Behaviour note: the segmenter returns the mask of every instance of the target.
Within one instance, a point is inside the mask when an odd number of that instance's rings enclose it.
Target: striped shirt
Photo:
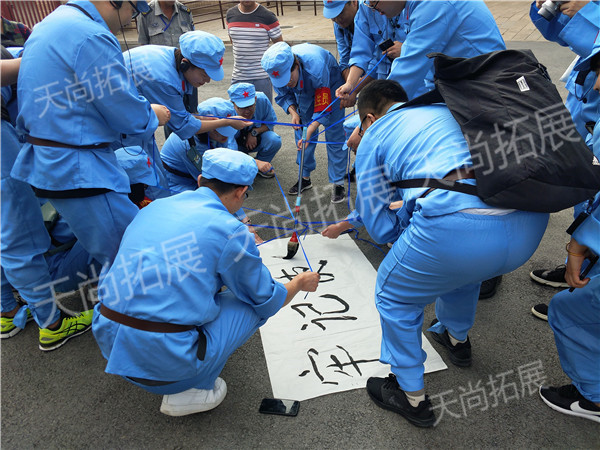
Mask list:
[[[232,80],[239,81],[268,78],[268,74],[262,69],[261,58],[269,46],[270,40],[279,38],[281,34],[280,25],[275,15],[260,4],[252,13],[244,13],[239,10],[238,6],[234,6],[227,11],[227,19],[228,32],[233,45],[234,65]]]

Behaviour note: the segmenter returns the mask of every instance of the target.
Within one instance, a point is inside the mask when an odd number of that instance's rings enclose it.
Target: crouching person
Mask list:
[[[203,157],[203,172],[199,179],[199,189],[156,201],[142,210],[126,230],[116,260],[99,286],[100,302],[94,310],[93,332],[107,363],[106,372],[118,375],[150,392],[164,395],[160,411],[168,415],[179,416],[210,410],[219,405],[226,395],[226,382],[218,377],[231,354],[239,347],[262,325],[300,291],[315,292],[319,278],[318,273],[301,273],[285,285],[274,280],[262,262],[252,234],[232,213],[241,208],[258,170],[255,160],[242,152],[222,149],[206,151]],[[140,235],[151,236],[141,241]]]

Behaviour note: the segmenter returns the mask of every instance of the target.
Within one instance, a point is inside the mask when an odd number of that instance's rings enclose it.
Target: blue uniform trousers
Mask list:
[[[245,153],[251,153],[256,152],[256,159],[266,162],[270,163],[281,147],[281,137],[273,131],[267,131],[260,134],[260,144],[256,148],[252,150],[248,150],[240,147],[239,149]]]
[[[342,185],[344,182],[344,177],[346,173],[348,155],[344,148],[345,136],[343,124],[344,123],[340,122],[330,127],[327,127],[324,134],[327,142],[334,142],[326,144],[328,160],[328,177],[330,183]],[[306,147],[302,177],[310,177],[311,172],[316,168],[316,161],[314,153],[316,147],[316,143],[309,143]],[[334,122],[343,118],[343,111],[339,110],[331,114],[333,116],[340,115],[330,121]],[[295,130],[295,138],[297,143],[302,137],[302,130]],[[300,164],[301,152],[299,151],[297,157],[297,164]],[[316,131],[310,140],[317,140]],[[309,124],[310,119],[302,122]],[[334,108],[339,107],[334,104]]]
[[[424,388],[423,378],[426,355],[422,348],[421,335],[425,306],[436,301],[436,313],[442,332],[446,327],[451,335],[460,340],[466,339],[474,320],[480,285],[482,281],[514,270],[525,262],[534,252],[542,237],[548,221],[548,214],[517,212],[501,216],[476,215],[459,212],[442,216],[426,217],[417,211],[379,268],[376,285],[376,306],[380,314],[382,330],[381,361],[390,364],[401,388],[407,391],[416,391]]]
[[[582,395],[587,399],[593,402],[600,402],[600,268],[595,267],[591,270],[597,276],[592,276],[588,285],[580,289],[576,289],[572,292],[565,290],[555,295],[549,305],[548,321],[555,335],[555,340],[562,368]]]
[[[0,190],[1,200],[1,216],[0,220],[2,281],[2,311],[11,311],[16,305],[10,285],[14,286],[29,305],[36,322],[43,327],[57,320],[60,314],[55,305],[50,287],[51,279],[48,265],[43,256],[50,246],[50,238],[45,228],[39,202],[29,185],[10,176],[10,172],[21,146],[17,138],[16,132],[12,125],[3,119],[1,125],[1,186]],[[3,303],[6,299],[8,304]]]
[[[205,357],[203,361],[198,361],[197,374],[193,377],[160,386],[150,386],[134,381],[127,377],[123,377],[128,381],[152,393],[165,395],[178,393],[192,388],[203,389],[213,389],[215,381],[232,353],[246,342],[266,320],[260,318],[250,306],[235,298],[229,290],[219,294],[220,313],[215,320],[202,326],[202,330],[207,340]],[[109,321],[98,312],[99,304],[94,315],[94,322]],[[96,322],[94,329],[94,334],[99,329]],[[119,325],[113,322],[114,327]]]
[[[72,229],[73,233],[86,251],[103,266],[112,263],[117,253],[121,239],[126,228],[138,212],[138,208],[130,200],[126,194],[111,191],[104,194],[84,198],[50,199],[52,204]]]

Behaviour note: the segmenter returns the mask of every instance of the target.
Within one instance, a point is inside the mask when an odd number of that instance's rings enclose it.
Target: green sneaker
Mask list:
[[[7,339],[14,336],[20,332],[23,329],[18,327],[14,324],[14,317],[0,317],[0,339]],[[33,318],[31,313],[28,309],[27,314],[27,323],[34,319]]]
[[[62,322],[58,330],[51,330],[47,328],[39,328],[39,349],[43,351],[49,351],[54,350],[62,346],[70,339],[80,335],[90,330],[93,316],[93,308],[74,316],[69,316],[61,312]]]

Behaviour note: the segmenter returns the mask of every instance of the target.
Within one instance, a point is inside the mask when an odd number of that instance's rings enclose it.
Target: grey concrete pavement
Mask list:
[[[399,416],[376,407],[362,389],[322,397],[302,402],[297,418],[260,415],[258,409],[261,399],[272,395],[260,338],[257,333],[231,357],[222,374],[228,385],[228,394],[222,405],[210,412],[178,418],[164,416],[159,411],[161,397],[149,394],[117,377],[103,373],[105,364],[91,333],[73,340],[55,352],[43,353],[37,349],[37,328],[31,324],[16,337],[1,342],[2,443],[2,449],[41,448],[122,448],[126,449],[151,448],[467,448],[598,448],[600,441],[597,423],[556,413],[546,406],[536,393],[523,392],[519,371],[540,364],[540,372],[551,384],[562,385],[569,381],[560,368],[551,330],[546,323],[533,317],[528,310],[536,303],[549,301],[556,290],[535,285],[528,277],[529,270],[554,266],[564,259],[565,230],[571,219],[569,210],[552,215],[545,237],[538,250],[524,266],[506,276],[494,298],[480,302],[475,325],[471,332],[474,362],[472,368],[462,369],[450,364],[442,349],[433,343],[449,366],[448,370],[424,376],[427,392],[439,400],[442,393],[448,409],[435,429],[418,429]],[[339,220],[349,211],[346,205],[328,205],[330,189],[327,185],[325,149],[317,147],[318,164],[313,180],[314,188],[302,196],[310,220]],[[511,48],[532,48],[556,81],[572,59],[571,51],[546,42],[509,42]],[[291,128],[277,127],[285,144],[272,163],[285,190],[298,178]],[[247,202],[248,207],[274,212],[286,211],[283,199],[275,181],[258,178]],[[461,394],[480,389],[486,392],[487,403],[461,410]],[[226,96],[228,80],[203,86],[200,90],[200,100],[213,96]],[[387,251],[364,242],[357,243],[376,269]],[[271,216],[257,214],[252,217],[254,223],[272,225]],[[73,308],[82,307],[76,294],[64,300],[65,305]],[[490,382],[498,389],[504,377],[505,381],[494,402]],[[231,52],[227,49],[225,72],[231,73]],[[426,311],[425,325],[435,316],[431,305]],[[276,107],[279,120],[289,121],[280,108]],[[261,230],[264,238],[274,237],[273,230]],[[366,231],[359,236],[368,239]]]

